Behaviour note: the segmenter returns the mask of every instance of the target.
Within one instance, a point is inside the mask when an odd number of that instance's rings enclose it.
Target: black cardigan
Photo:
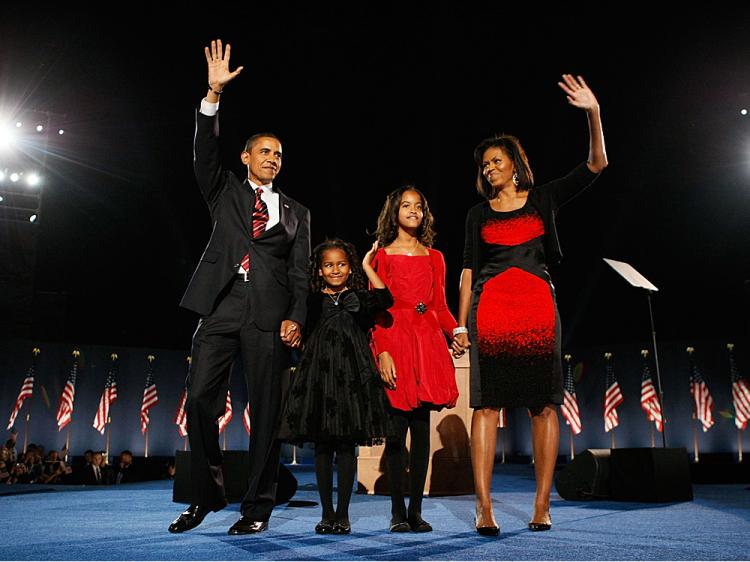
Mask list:
[[[555,215],[558,209],[589,186],[600,175],[591,171],[584,161],[564,177],[530,188],[528,202],[537,210],[543,222],[545,232],[544,237],[545,258],[548,265],[559,263],[562,258],[562,254],[555,223]],[[489,201],[483,201],[470,209],[467,215],[465,231],[464,262],[463,267],[472,270],[472,287],[476,281],[482,266],[481,243],[479,228],[482,213],[489,205]]]

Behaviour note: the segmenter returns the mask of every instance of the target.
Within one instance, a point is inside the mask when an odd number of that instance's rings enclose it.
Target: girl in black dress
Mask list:
[[[590,145],[588,159],[562,178],[536,187],[524,150],[516,138],[508,135],[486,139],[475,150],[474,157],[478,167],[477,188],[486,201],[472,208],[467,218],[463,271],[461,281],[458,327],[455,331],[454,349],[458,355],[471,345],[471,406],[474,410],[471,432],[471,450],[476,493],[476,525],[478,533],[496,535],[499,529],[494,517],[490,492],[499,407],[528,407],[532,420],[532,443],[537,488],[533,514],[528,527],[534,531],[550,530],[551,526],[549,507],[552,479],[559,443],[557,407],[563,399],[560,353],[560,327],[554,291],[546,265],[559,262],[561,255],[554,219],[557,209],[590,184],[607,165],[599,106],[595,97],[582,78],[566,74],[559,84],[571,105],[586,112],[589,127]]]
[[[345,534],[351,531],[348,512],[355,474],[355,444],[371,446],[386,437],[386,399],[383,385],[370,348],[368,334],[374,323],[374,315],[389,308],[393,303],[391,293],[370,265],[377,248],[376,242],[360,266],[354,246],[339,239],[325,241],[314,249],[311,264],[311,294],[308,300],[308,316],[304,330],[305,340],[304,350],[293,380],[282,417],[279,439],[297,444],[311,442],[315,444],[316,477],[323,511],[321,520],[315,528],[317,534]],[[334,452],[338,468],[338,503],[334,512],[332,493]],[[367,291],[365,274],[374,289]]]

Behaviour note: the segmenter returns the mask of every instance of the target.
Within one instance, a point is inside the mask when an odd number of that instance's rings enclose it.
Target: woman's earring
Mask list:
[[[517,172],[514,172],[512,178],[512,180],[514,184],[516,187],[519,185],[519,181]]]

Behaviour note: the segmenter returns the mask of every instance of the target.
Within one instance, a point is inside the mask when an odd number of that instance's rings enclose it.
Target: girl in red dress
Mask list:
[[[433,528],[420,516],[429,455],[429,411],[455,407],[458,396],[453,363],[444,334],[451,335],[457,323],[447,306],[445,294],[445,263],[442,254],[431,247],[434,236],[433,219],[424,195],[412,186],[405,186],[390,193],[379,216],[376,234],[380,248],[373,259],[373,268],[393,294],[394,304],[378,321],[373,332],[373,342],[390,407],[394,436],[387,438],[385,454],[392,504],[391,532],[429,532]],[[410,495],[408,510],[405,506],[403,494],[405,470],[405,442],[407,429],[411,436],[411,449],[409,457]]]

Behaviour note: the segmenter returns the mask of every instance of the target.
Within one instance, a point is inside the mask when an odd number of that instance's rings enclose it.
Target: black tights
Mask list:
[[[338,521],[348,520],[348,510],[354,482],[355,466],[355,446],[353,442],[328,441],[315,443],[315,462],[317,483],[323,512],[322,518],[329,521],[340,520]],[[337,471],[338,497],[337,507],[335,511],[333,505],[333,457],[335,452],[338,470]]]
[[[392,507],[391,512],[395,519],[403,520],[407,519],[407,512],[404,502],[404,495],[406,439],[407,429],[411,433],[411,448],[409,458],[409,498],[408,517],[421,515],[422,501],[429,459],[430,437],[429,428],[430,410],[422,407],[408,412],[396,410],[392,410],[392,419],[395,431],[395,436],[387,439],[385,450],[387,473],[390,487]]]

